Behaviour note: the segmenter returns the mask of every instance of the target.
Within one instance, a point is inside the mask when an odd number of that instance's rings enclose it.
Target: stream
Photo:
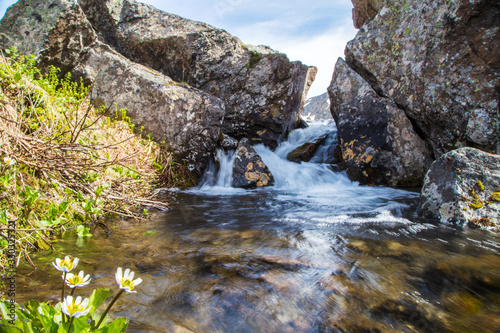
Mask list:
[[[275,186],[250,190],[231,188],[232,154],[219,151],[200,186],[186,191],[172,190],[167,195],[173,208],[165,212],[152,212],[148,221],[119,220],[106,222],[114,229],[110,235],[96,229],[92,238],[78,239],[73,234],[55,240],[54,244],[60,252],[81,258],[78,267],[93,276],[91,286],[81,289],[81,295],[88,296],[94,287],[107,287],[117,291],[114,275],[117,267],[130,268],[144,280],[136,289],[138,293],[124,295],[114,307],[113,316],[125,316],[131,319],[129,332],[500,332],[500,236],[483,230],[462,229],[415,219],[414,212],[418,199],[418,191],[364,186],[349,180],[345,173],[331,170],[331,144],[335,140],[335,125],[323,123],[294,131],[274,152],[263,146],[255,147],[275,177]],[[61,276],[50,263],[61,254],[46,251],[33,255],[37,271],[25,263],[17,270],[18,303],[31,299],[57,302],[60,296]],[[294,163],[284,159],[288,153],[305,142],[312,141],[323,134],[328,134],[327,142],[310,162]]]

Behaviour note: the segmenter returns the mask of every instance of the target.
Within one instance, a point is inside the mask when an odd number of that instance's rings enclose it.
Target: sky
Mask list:
[[[266,45],[287,55],[291,61],[299,60],[305,64],[319,67],[315,82],[307,96],[311,97],[324,93],[329,85],[337,57],[343,57],[346,42],[354,38],[356,32],[352,23],[351,13],[352,5],[350,0],[189,0],[144,0],[143,2],[154,6],[164,11],[182,16],[186,18],[204,22],[223,29],[236,36],[245,44]],[[3,17],[6,10],[16,0],[0,0],[0,17]]]

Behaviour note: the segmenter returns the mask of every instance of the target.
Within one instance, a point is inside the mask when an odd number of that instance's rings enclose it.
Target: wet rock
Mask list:
[[[186,163],[195,176],[201,176],[216,145],[224,116],[224,103],[219,99],[187,85],[178,83],[161,73],[131,61],[97,40],[97,37],[81,9],[75,2],[66,0],[48,1],[41,0],[29,2],[22,0],[8,10],[4,20],[0,24],[2,48],[17,46],[21,52],[28,54],[36,54],[39,63],[46,71],[50,64],[62,68],[63,72],[71,72],[77,77],[81,77],[88,83],[94,83],[90,94],[95,103],[110,106],[117,105],[118,109],[127,108],[127,114],[138,128],[143,127],[146,133],[150,133],[159,142],[165,141],[167,148],[174,152],[176,158]]]
[[[229,150],[233,150],[237,149],[238,145],[238,141],[235,139],[226,134],[222,134],[222,138],[221,145],[226,151]]]
[[[443,291],[448,292],[454,292],[466,289],[472,291],[482,294],[495,290],[500,292],[500,257],[493,255],[482,255],[475,257],[457,255],[451,258],[441,260],[427,268],[424,274],[425,280],[429,282],[429,288],[434,292],[438,294]]]
[[[288,154],[287,157],[288,160],[294,162],[299,163],[303,161],[308,163],[312,159],[320,145],[325,141],[326,135],[317,139],[313,142],[307,142],[303,144]]]
[[[500,156],[489,154],[474,148],[462,148],[447,153],[433,163],[425,178],[418,207],[418,214],[424,218],[437,220],[441,222],[457,224],[461,226],[468,224],[481,227],[499,228],[500,210]]]
[[[157,70],[180,82],[184,82],[222,99],[226,105],[226,114],[223,126],[223,132],[239,140],[244,137],[251,138],[253,142],[275,147],[279,139],[283,138],[292,128],[299,116],[309,87],[314,79],[316,69],[297,62],[290,62],[286,56],[263,46],[256,47],[245,45],[238,39],[225,31],[200,22],[185,19],[175,15],[166,13],[137,1],[83,0],[79,2],[94,26],[105,42],[130,59]]]
[[[451,150],[466,146],[476,147],[491,153],[499,153],[499,139],[498,88],[500,84],[500,47],[500,28],[500,6],[497,1],[483,0],[474,1],[462,0],[445,1],[421,0],[399,1],[377,1],[384,6],[372,20],[366,21],[354,40],[349,42],[345,51],[346,61],[379,95],[389,99],[411,120],[415,129],[432,147],[436,158]],[[359,4],[371,4],[376,2],[360,0]],[[364,135],[359,133],[357,139]]]
[[[247,140],[242,140],[239,144],[236,153],[233,169],[233,187],[252,188],[252,187],[269,186],[273,184],[274,179],[270,171],[261,158]]]
[[[432,161],[432,151],[426,143],[416,132],[410,120],[402,109],[397,106],[391,99],[382,97],[348,64],[339,58],[336,65],[331,85],[328,90],[331,100],[331,111],[337,125],[339,141],[342,156],[342,164],[347,170],[350,177],[365,184],[379,184],[394,186],[420,186],[424,176]]]

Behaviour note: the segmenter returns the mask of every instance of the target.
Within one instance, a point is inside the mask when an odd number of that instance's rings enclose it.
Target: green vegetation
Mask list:
[[[100,305],[112,295],[113,291],[106,288],[95,289],[89,298],[84,299],[80,296],[74,296],[76,290],[90,284],[91,278],[82,271],[78,274],[70,273],[78,264],[78,258],[71,259],[67,256],[63,259],[57,258],[53,266],[63,274],[61,301],[54,305],[42,302],[31,301],[24,303],[22,308],[15,301],[0,301],[0,312],[1,316],[0,327],[0,332],[21,332],[28,333],[43,332],[47,333],[78,332],[94,332],[121,333],[126,331],[129,321],[121,316],[113,321],[106,315],[123,293],[135,293],[134,288],[142,282],[141,278],[133,279],[135,274],[128,268],[124,272],[120,266],[115,274],[119,291],[103,312],[97,311]],[[69,287],[71,291],[69,296],[65,296],[65,287]]]
[[[33,265],[29,257],[31,251],[39,249],[53,249],[50,239],[54,236],[75,229],[80,238],[90,237],[96,222],[113,215],[145,218],[144,209],[168,205],[153,199],[151,195],[153,187],[158,185],[182,187],[194,184],[183,164],[175,163],[172,156],[149,138],[133,133],[134,127],[126,115],[126,110],[116,110],[117,120],[104,117],[104,109],[94,109],[86,96],[89,88],[72,80],[70,73],[60,80],[58,68],[53,67],[44,75],[36,68],[34,57],[20,56],[13,49],[6,51],[7,56],[0,57],[0,271],[15,268],[22,256]]]
[[[250,58],[249,62],[247,66],[248,69],[254,68],[259,61],[261,60],[263,55],[260,53],[253,51],[249,51],[250,53]]]

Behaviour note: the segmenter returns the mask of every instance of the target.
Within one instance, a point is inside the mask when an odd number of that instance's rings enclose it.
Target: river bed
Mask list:
[[[108,234],[98,229],[91,238],[78,239],[70,234],[55,241],[58,251],[80,258],[79,268],[92,275],[92,285],[81,290],[81,295],[89,295],[93,287],[108,287],[117,291],[114,275],[117,267],[130,268],[145,281],[137,287],[137,293],[124,295],[115,306],[113,316],[125,316],[132,319],[129,332],[500,332],[500,236],[486,231],[457,228],[414,219],[414,212],[418,197],[417,191],[363,186],[349,180],[343,172],[334,172],[324,161],[326,156],[316,156],[314,163],[290,163],[283,158],[290,150],[322,133],[328,133],[333,140],[336,130],[330,125],[321,125],[316,128],[296,131],[274,153],[262,146],[255,147],[276,178],[274,187],[251,190],[231,188],[228,174],[232,155],[219,151],[219,167],[210,171],[201,187],[184,191],[170,191],[167,195],[172,202],[172,210],[152,213],[148,221],[115,220],[107,222],[114,232]],[[61,277],[50,263],[62,254],[41,251],[34,256],[37,271],[24,263],[18,273],[18,303],[29,299],[59,301]]]

